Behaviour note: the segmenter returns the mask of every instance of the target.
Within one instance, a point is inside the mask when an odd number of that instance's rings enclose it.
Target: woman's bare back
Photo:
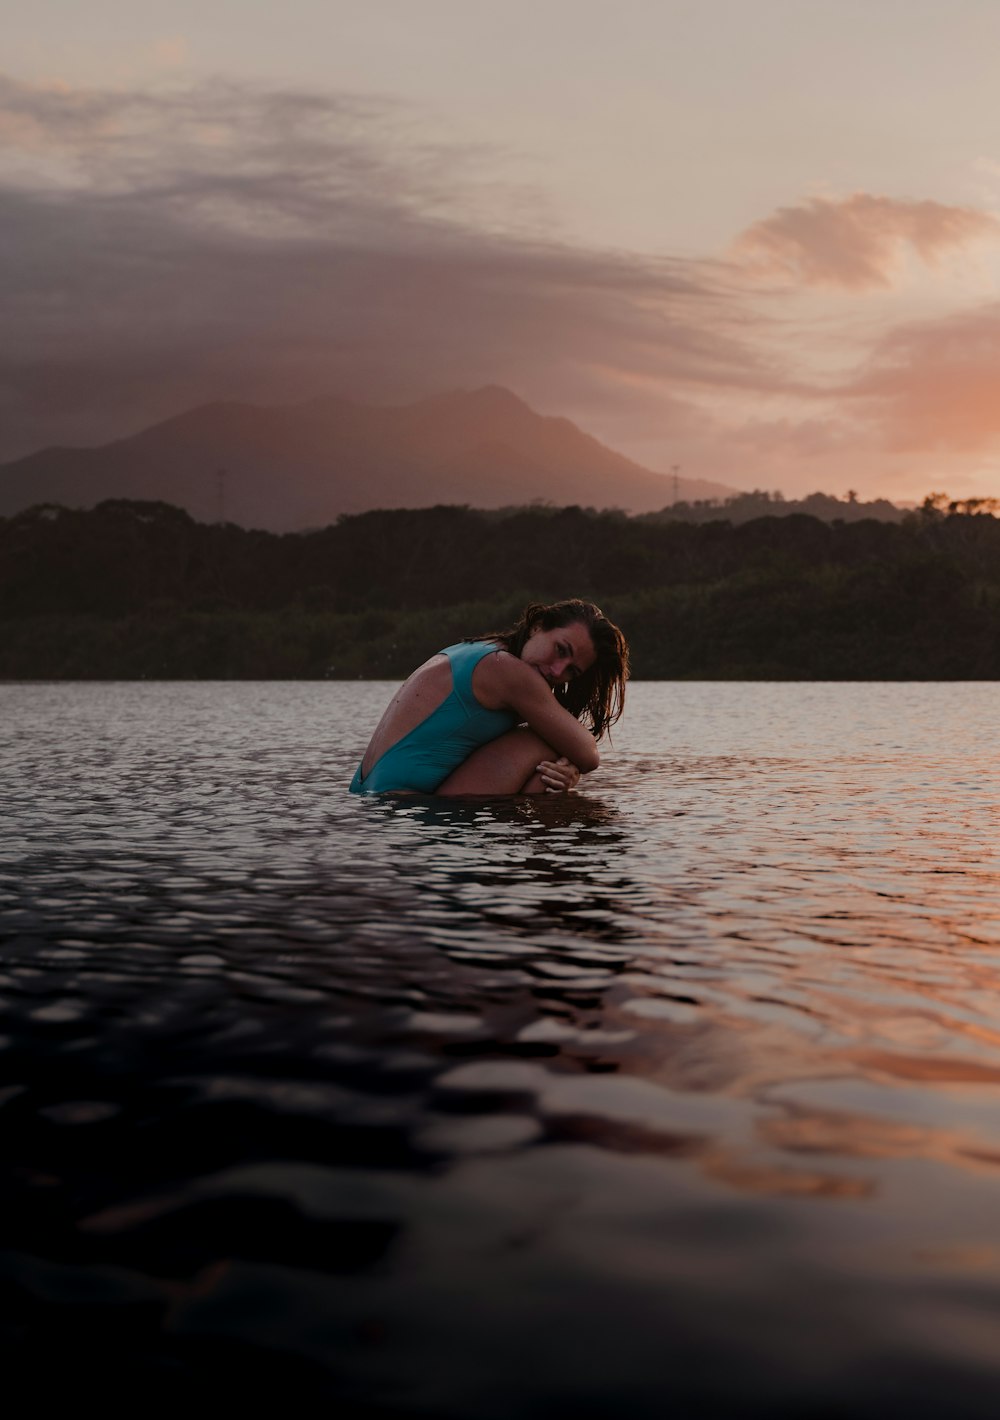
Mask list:
[[[452,668],[448,656],[438,652],[418,667],[402,685],[387,707],[367,747],[362,763],[362,775],[367,776],[376,762],[391,748],[420,724],[448,698],[453,686]]]

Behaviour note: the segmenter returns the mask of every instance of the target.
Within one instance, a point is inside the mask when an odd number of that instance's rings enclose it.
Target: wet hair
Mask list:
[[[620,718],[624,706],[625,686],[629,673],[629,653],[625,635],[592,603],[574,598],[548,605],[537,603],[528,605],[515,625],[507,631],[476,639],[495,639],[510,653],[519,656],[529,637],[537,630],[548,631],[579,622],[588,629],[596,654],[595,664],[588,670],[554,691],[557,701],[590,729],[599,740]]]

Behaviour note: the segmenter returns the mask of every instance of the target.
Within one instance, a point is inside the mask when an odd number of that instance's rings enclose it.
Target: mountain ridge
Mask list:
[[[146,499],[176,504],[201,520],[224,520],[280,532],[326,525],[341,515],[377,508],[430,506],[449,502],[489,508],[532,502],[622,508],[630,512],[658,511],[673,501],[673,479],[643,467],[606,446],[563,416],[541,414],[505,387],[487,385],[471,391],[452,390],[406,405],[372,405],[333,396],[271,407],[238,400],[213,401],[179,413],[128,436],[92,448],[50,447],[0,466],[0,514],[8,515],[43,501],[85,508],[110,498]],[[736,492],[726,485],[682,478],[677,485],[679,498],[707,498]]]

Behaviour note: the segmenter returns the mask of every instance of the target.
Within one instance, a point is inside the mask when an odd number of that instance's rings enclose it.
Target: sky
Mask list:
[[[912,500],[939,489],[957,497],[1000,495],[1000,3],[987,0],[579,0],[271,0],[38,1],[5,19],[0,105],[0,460],[52,444],[99,444],[211,399],[283,403],[334,395],[391,403],[489,383],[506,385],[542,412],[562,415],[647,467],[795,496],[818,490]]]

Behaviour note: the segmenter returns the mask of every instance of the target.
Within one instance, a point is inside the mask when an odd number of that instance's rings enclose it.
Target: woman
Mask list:
[[[446,795],[566,792],[600,763],[595,743],[622,714],[629,653],[623,634],[591,603],[570,599],[551,605],[531,604],[510,631],[450,646],[421,665],[405,682],[384,713],[349,789],[354,793],[411,792]]]

